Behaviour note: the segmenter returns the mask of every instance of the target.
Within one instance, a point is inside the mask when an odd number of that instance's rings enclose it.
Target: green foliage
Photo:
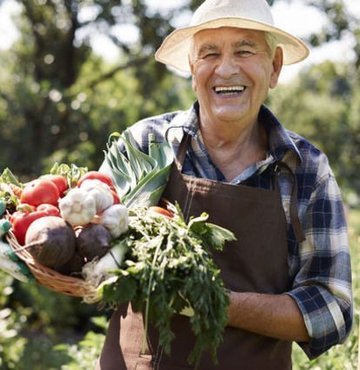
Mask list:
[[[23,338],[18,338],[22,329],[26,324],[26,318],[20,313],[5,306],[9,296],[13,293],[13,289],[11,286],[12,279],[11,277],[0,272],[0,307],[2,307],[0,311],[0,369],[15,369],[15,366],[19,360],[21,354],[27,339]]]
[[[355,332],[349,337],[345,344],[333,347],[325,354],[314,360],[310,361],[297,345],[293,345],[293,356],[294,370],[352,370],[356,369],[358,353],[358,340],[356,331],[359,324],[359,320],[356,320]]]
[[[64,358],[68,359],[66,363],[60,368],[63,370],[86,370],[94,368],[95,363],[100,354],[101,349],[105,339],[105,335],[97,333],[90,331],[85,336],[78,344],[70,345],[64,344],[60,344],[54,347],[55,351]]]
[[[0,306],[5,308],[0,309],[0,369],[32,369],[36,370],[63,369],[89,369],[93,367],[95,359],[99,354],[104,337],[104,332],[106,324],[106,311],[101,311],[100,318],[97,307],[84,304],[80,300],[60,295],[34,284],[25,284],[13,281],[13,279],[0,271]]]
[[[360,192],[360,180],[356,173],[360,163],[360,155],[358,150],[360,134],[360,127],[359,120],[355,118],[359,113],[360,105],[357,71],[349,65],[338,64],[328,61],[301,71],[297,79],[286,85],[281,85],[273,91],[268,104],[287,128],[300,134],[312,142],[326,153],[337,178],[346,195]]]
[[[125,303],[130,300],[135,310],[144,312],[145,333],[150,325],[156,326],[159,333],[159,343],[168,355],[171,351],[171,341],[175,338],[170,324],[173,317],[188,306],[193,310],[193,314],[190,318],[190,325],[196,339],[188,360],[192,365],[198,365],[203,351],[208,351],[216,362],[216,350],[222,340],[222,334],[227,321],[228,294],[220,276],[220,271],[211,258],[211,252],[215,250],[222,250],[226,241],[235,240],[234,236],[230,231],[206,222],[209,215],[204,213],[200,217],[192,218],[187,224],[178,206],[174,208],[174,216],[170,218],[159,215],[154,215],[143,208],[133,208],[129,215],[131,219],[129,233],[120,242],[123,246],[127,246],[128,252],[124,261],[124,266],[115,272],[121,277],[115,283],[110,276],[111,283],[104,282],[103,293],[103,301],[110,304]]]
[[[107,137],[112,131],[121,130],[145,116],[157,114],[162,111],[182,108],[186,99],[185,89],[189,90],[189,84],[185,81],[166,73],[166,68],[153,60],[154,51],[171,28],[170,23],[174,13],[162,14],[151,12],[143,2],[133,1],[124,3],[116,1],[49,1],[27,0],[21,2],[22,12],[17,21],[21,37],[10,50],[1,53],[0,82],[2,87],[0,94],[0,144],[3,150],[0,156],[0,163],[5,163],[21,176],[27,178],[41,173],[50,168],[55,161],[68,163],[72,161],[82,166],[97,168],[103,159],[102,153]],[[89,29],[108,36],[120,49],[119,63],[108,65],[91,52],[89,37],[75,38],[76,34],[89,34]],[[118,33],[114,33],[113,27],[128,24],[130,20],[139,28],[139,37],[137,42],[131,44]],[[95,12],[91,22],[78,15],[83,11],[89,12],[91,8]]]

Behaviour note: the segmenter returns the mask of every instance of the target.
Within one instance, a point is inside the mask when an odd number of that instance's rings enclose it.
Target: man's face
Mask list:
[[[256,120],[260,106],[264,101],[268,93],[268,89],[276,86],[282,63],[282,53],[279,47],[274,54],[270,51],[263,32],[228,27],[224,28],[204,30],[195,34],[193,47],[190,57],[190,62],[193,80],[193,88],[197,95],[200,104],[201,124],[223,122],[235,122],[242,125],[252,124]]]

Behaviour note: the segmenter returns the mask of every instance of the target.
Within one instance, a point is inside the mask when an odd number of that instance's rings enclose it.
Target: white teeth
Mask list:
[[[215,87],[215,89],[214,89],[216,93],[237,93],[241,92],[245,90],[245,86],[239,85],[240,86],[236,86],[220,87]]]

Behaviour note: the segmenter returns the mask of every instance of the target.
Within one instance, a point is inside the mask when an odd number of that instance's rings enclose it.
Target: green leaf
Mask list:
[[[229,230],[214,224],[207,223],[207,225],[209,232],[207,236],[207,243],[209,244],[210,248],[212,248],[216,250],[222,250],[226,242],[231,241],[235,241],[236,239],[234,233]]]
[[[222,250],[226,242],[236,240],[234,233],[227,229],[215,224],[207,222],[206,221],[208,218],[208,214],[203,213],[198,217],[194,218],[189,221],[189,230],[197,234],[207,244],[209,248],[212,248],[216,250]]]
[[[155,136],[152,132],[149,135],[149,153],[150,157],[154,158],[160,168],[169,166],[173,161],[173,154],[172,149],[169,143],[166,141],[160,143],[155,141]]]
[[[190,230],[196,232],[200,235],[205,231],[207,231],[203,228],[205,227],[205,223],[207,220],[209,216],[207,213],[203,212],[200,216],[191,218],[188,225],[189,229]]]
[[[0,182],[3,182],[9,184],[13,184],[17,186],[22,187],[22,185],[20,181],[18,179],[12,172],[9,168],[5,168],[0,176]]]
[[[118,304],[125,303],[131,301],[135,297],[137,286],[137,281],[132,276],[128,275],[128,276],[123,275],[117,280],[116,284],[104,285],[103,288],[103,301],[109,303],[114,304]]]
[[[67,181],[70,187],[71,187],[75,186],[79,179],[87,172],[88,172],[88,168],[86,167],[78,167],[77,165],[73,164],[69,165],[65,163],[55,163],[50,170],[50,174],[54,174],[63,176],[67,178]]]

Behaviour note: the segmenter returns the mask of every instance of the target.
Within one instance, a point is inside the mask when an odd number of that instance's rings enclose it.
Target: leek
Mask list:
[[[165,188],[174,158],[172,149],[168,142],[156,143],[154,133],[149,133],[149,154],[144,153],[137,149],[135,141],[132,135],[128,130],[121,134],[115,133],[111,135],[105,154],[105,162],[110,170],[110,174],[114,181],[117,192],[123,204],[128,207],[147,207],[158,203]],[[110,140],[117,137],[117,141]],[[122,143],[122,150],[118,145]]]
[[[128,249],[126,242],[119,240],[118,239],[112,247],[103,257],[95,259],[85,264],[82,269],[82,274],[85,280],[89,283],[94,287],[98,287],[100,283],[104,282],[107,278],[111,277],[112,273],[120,268],[123,262],[126,253]],[[85,302],[87,297],[84,297]],[[101,297],[99,294],[99,300]]]

